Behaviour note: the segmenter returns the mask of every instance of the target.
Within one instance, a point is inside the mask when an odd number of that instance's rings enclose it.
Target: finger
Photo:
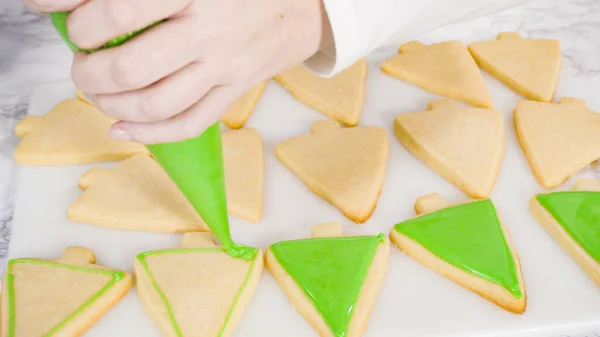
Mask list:
[[[168,21],[152,28],[146,32],[118,47],[98,51],[92,54],[80,53],[76,54],[73,61],[72,74],[73,79],[80,89],[87,93],[98,94],[110,94],[140,89],[149,85],[177,71],[193,61],[197,58],[194,43],[194,34],[190,34],[190,25],[194,24],[189,16]]]
[[[79,6],[88,0],[24,0],[25,4],[33,11],[40,14],[45,14],[64,11],[69,11]]]
[[[99,95],[95,97],[95,103],[102,110],[104,114],[115,119],[133,122],[151,122],[165,120],[172,117],[189,108],[203,97],[214,86],[215,82],[210,80],[213,76],[212,71],[202,64],[193,62],[177,72],[144,89],[111,95]]]
[[[207,128],[219,120],[220,115],[224,113],[234,101],[244,91],[237,87],[227,86],[222,86],[211,89],[207,95],[200,101],[187,110],[176,116],[168,120],[160,122],[145,123],[125,122],[121,121],[112,126],[110,133],[111,137],[123,140],[130,140],[141,143],[147,144],[151,144],[180,141],[198,136]]]
[[[81,48],[88,49],[96,49],[113,38],[136,31],[161,20],[169,17],[185,9],[193,0],[91,0],[71,13],[68,20],[68,28],[70,39]],[[40,1],[51,1],[49,0],[36,0]]]

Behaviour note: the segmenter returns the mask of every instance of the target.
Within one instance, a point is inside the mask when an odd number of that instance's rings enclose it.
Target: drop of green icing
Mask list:
[[[600,263],[600,192],[584,191],[564,191],[537,195],[536,198],[541,205],[549,212],[569,235],[595,260]]]
[[[198,137],[178,142],[147,145],[149,151],[182,192],[187,199],[219,240],[227,252],[232,256],[249,260],[253,259],[257,251],[255,248],[234,244],[230,233],[224,175],[223,159],[220,128],[219,121],[210,127]],[[162,20],[145,28],[115,38],[96,50],[82,50],[69,39],[67,25],[68,12],[57,12],[51,14],[51,20],[59,33],[73,51],[84,51],[90,53],[101,49],[114,47],[122,44],[132,37],[153,26],[162,22]]]
[[[450,207],[397,224],[394,229],[398,232],[414,240],[438,257],[448,263],[469,273],[500,285],[507,289],[517,298],[522,298],[523,294],[519,282],[516,264],[503,232],[494,206],[491,200],[487,199]]]
[[[336,337],[342,337],[346,336],[350,321],[363,284],[373,261],[378,245],[382,243],[381,236],[340,237],[336,238],[319,238],[279,242],[271,246],[270,250],[281,266],[294,280],[313,304],[319,313]]]

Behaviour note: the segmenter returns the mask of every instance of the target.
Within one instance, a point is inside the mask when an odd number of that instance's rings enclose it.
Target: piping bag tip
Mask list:
[[[205,130],[199,137],[177,142],[145,145],[154,158],[169,176],[219,240],[226,252],[233,257],[252,260],[256,255],[258,249],[234,243],[230,233],[226,194],[220,126],[219,121]],[[114,47],[126,42],[130,38],[155,25],[159,22],[134,32],[115,38],[96,50],[82,50],[69,39],[67,28],[67,19],[70,12],[57,12],[51,14],[51,20],[56,29],[72,51],[77,52],[81,51],[91,53],[97,50]]]

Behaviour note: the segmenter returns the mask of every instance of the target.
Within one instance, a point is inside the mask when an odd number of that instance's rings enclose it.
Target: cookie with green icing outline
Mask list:
[[[296,309],[313,327],[321,337],[350,337],[361,336],[367,324],[383,279],[387,271],[389,252],[389,241],[383,234],[371,236],[344,236],[340,225],[336,223],[325,223],[313,227],[313,238],[279,242],[270,246],[266,254],[266,265]]]
[[[527,299],[525,285],[517,252],[511,242],[508,231],[499,217],[493,204],[490,199],[473,200],[453,206],[436,193],[417,198],[415,205],[417,217],[397,224],[391,232],[390,237],[393,243],[409,256],[429,268],[511,312],[521,314],[526,310]]]
[[[571,191],[565,191],[537,194],[531,198],[530,207],[532,213],[536,219],[565,251],[569,254],[590,277],[600,286],[600,181],[596,180],[580,179],[574,185]]]
[[[263,266],[263,254],[259,249],[251,260],[232,257],[214,243],[212,233],[186,233],[180,248],[147,252],[138,255],[134,263],[134,270],[137,281],[137,292],[146,311],[164,337],[215,337],[230,336],[245,310],[259,281]]]
[[[78,336],[87,330],[125,295],[131,286],[131,278],[129,274],[106,267],[95,264],[95,255],[90,249],[79,247],[67,247],[60,258],[56,260],[33,258],[18,258],[9,261],[4,276],[2,289],[1,330],[0,337],[56,336]]]

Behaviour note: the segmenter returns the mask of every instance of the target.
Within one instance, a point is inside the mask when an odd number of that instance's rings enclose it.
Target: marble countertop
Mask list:
[[[13,134],[13,128],[16,122],[26,114],[29,94],[35,85],[69,78],[72,55],[52,28],[48,18],[30,13],[18,0],[3,0],[0,4],[0,272],[3,270],[10,240],[10,234],[15,197],[18,187],[15,183],[18,167],[12,160],[14,148],[18,141]],[[481,38],[489,39],[501,31],[517,31],[524,36],[560,39],[562,47],[565,67],[571,75],[582,78],[600,77],[600,0],[535,0],[523,6],[467,22],[443,28],[426,36],[434,40],[438,34],[448,33],[449,28],[458,39],[472,40]],[[600,337],[600,328],[595,327],[596,333],[583,330],[551,337]]]

